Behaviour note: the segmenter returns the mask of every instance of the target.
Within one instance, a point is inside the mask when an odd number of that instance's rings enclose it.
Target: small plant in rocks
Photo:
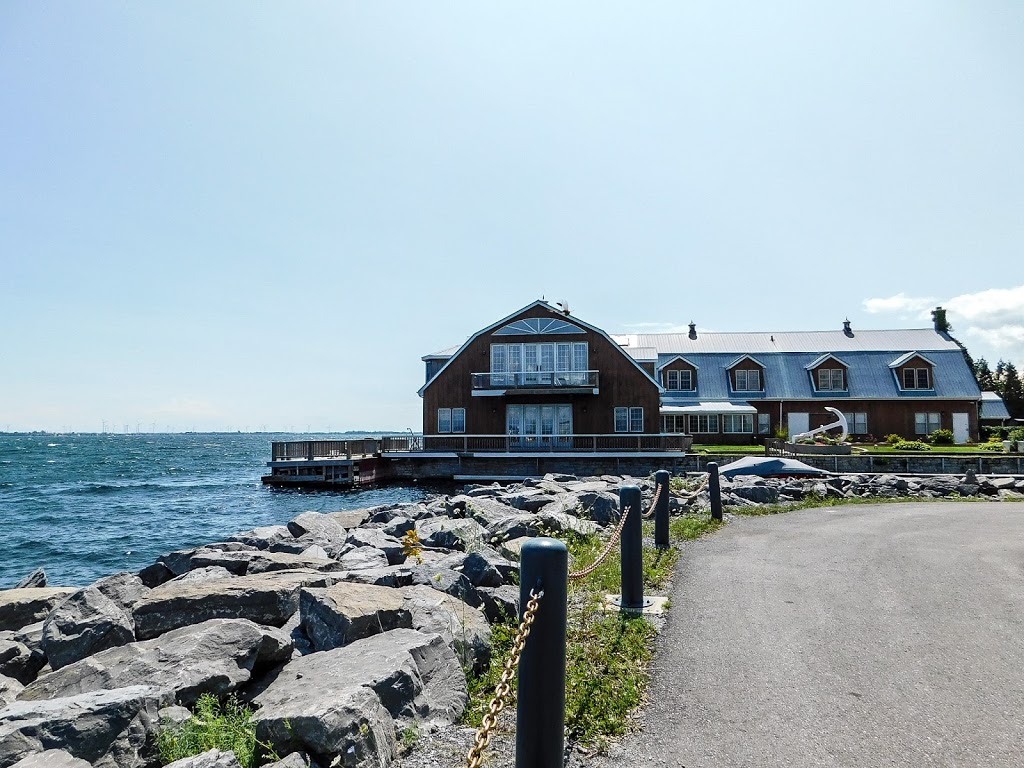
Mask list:
[[[418,564],[422,564],[423,560],[422,556],[423,546],[417,530],[414,527],[405,533],[401,541],[405,557],[415,559]]]
[[[166,765],[183,758],[195,756],[215,748],[224,751],[233,751],[242,768],[252,768],[266,761],[273,761],[281,759],[268,746],[257,741],[255,724],[251,720],[252,711],[231,698],[222,703],[218,698],[210,694],[203,694],[196,703],[192,718],[177,726],[161,730],[158,735],[158,748],[162,765]]]

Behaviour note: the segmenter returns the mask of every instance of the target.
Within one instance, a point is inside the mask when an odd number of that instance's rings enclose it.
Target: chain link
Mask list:
[[[467,755],[467,768],[479,768],[483,760],[483,753],[490,743],[493,731],[497,723],[497,716],[504,708],[511,689],[512,680],[517,670],[522,652],[539,608],[540,601],[544,594],[543,590],[539,591],[531,590],[531,596],[514,640],[512,652],[505,664],[501,679],[495,689],[495,694],[489,705],[487,714],[483,717],[481,725],[477,732],[474,745]]]
[[[605,548],[595,561],[589,566],[579,571],[568,573],[568,580],[579,580],[587,577],[597,569],[609,555],[619,539],[632,507],[628,507],[625,514],[621,518],[619,523],[611,538]],[[652,512],[657,503],[661,488],[659,485],[650,508]]]

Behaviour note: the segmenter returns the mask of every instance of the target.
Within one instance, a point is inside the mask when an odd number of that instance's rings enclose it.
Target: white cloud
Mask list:
[[[903,316],[912,315],[919,318],[922,311],[936,306],[936,299],[928,297],[908,297],[902,292],[887,298],[867,298],[863,303],[867,312],[873,314],[895,314]]]
[[[1024,285],[1007,288],[999,288],[958,295],[944,300],[920,297],[908,297],[903,292],[887,298],[871,298],[864,301],[865,310],[874,314],[887,314],[930,321],[929,309],[939,304],[947,310],[947,317],[957,337],[964,341],[974,358],[985,357],[991,361],[1001,358],[1012,360],[1018,365],[1024,363]]]

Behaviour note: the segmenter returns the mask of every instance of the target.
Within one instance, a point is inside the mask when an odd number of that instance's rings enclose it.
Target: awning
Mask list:
[[[683,414],[757,414],[757,409],[745,402],[741,403],[720,401],[713,402],[700,402],[695,404],[682,406],[665,405],[660,407],[660,415]]]

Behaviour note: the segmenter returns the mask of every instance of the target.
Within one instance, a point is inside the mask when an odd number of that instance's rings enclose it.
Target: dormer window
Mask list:
[[[669,370],[665,372],[665,387],[669,390],[682,390],[691,391],[694,389],[693,380],[693,372],[689,370]]]
[[[761,391],[761,371],[757,369],[738,369],[734,372],[735,378],[735,391]]]
[[[916,352],[911,352],[903,355],[890,363],[890,367],[893,371],[898,385],[902,391],[915,390],[934,390],[935,386],[934,377],[934,362]]]
[[[818,391],[846,391],[845,378],[845,371],[841,368],[819,368],[817,372]]]
[[[931,389],[930,372],[928,368],[902,368],[903,380],[903,389]]]

